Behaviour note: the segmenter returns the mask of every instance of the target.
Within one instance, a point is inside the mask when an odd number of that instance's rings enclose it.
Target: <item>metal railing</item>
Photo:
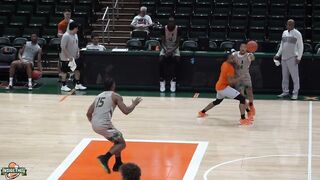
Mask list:
[[[109,11],[109,7],[106,7],[105,11],[102,18],[102,25],[103,23],[102,30],[102,40],[104,44],[105,42],[105,34],[107,31],[108,44],[110,41],[110,31],[109,27],[110,21],[112,19],[110,19],[108,11]]]

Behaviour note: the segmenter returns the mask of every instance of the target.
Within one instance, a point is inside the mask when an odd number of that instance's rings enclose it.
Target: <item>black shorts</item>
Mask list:
[[[68,65],[69,61],[60,61],[60,65],[61,71],[65,73],[72,72],[72,71]],[[80,59],[76,59],[75,61],[77,66],[75,70],[81,70],[83,64]]]

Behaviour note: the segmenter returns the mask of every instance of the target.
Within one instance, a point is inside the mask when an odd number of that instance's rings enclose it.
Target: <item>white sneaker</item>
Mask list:
[[[166,85],[165,81],[160,81],[160,92],[165,92],[166,88],[165,85]]]
[[[13,89],[13,86],[11,85],[9,85],[4,89],[9,90]]]
[[[297,100],[298,99],[298,95],[297,94],[293,94],[291,98],[291,100]]]
[[[76,84],[75,89],[78,90],[86,90],[88,88],[86,87],[81,84]]]
[[[28,86],[28,90],[32,91],[31,90],[34,88],[32,86]]]
[[[176,90],[176,82],[175,81],[171,81],[170,84],[170,90],[173,94]]]
[[[289,96],[289,93],[283,93],[277,96],[279,98],[283,98]]]
[[[68,92],[72,90],[66,85],[65,85],[61,87],[61,91],[63,91]]]

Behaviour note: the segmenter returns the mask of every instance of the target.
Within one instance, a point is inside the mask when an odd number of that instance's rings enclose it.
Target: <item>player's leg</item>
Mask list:
[[[282,94],[278,95],[279,98],[281,98],[285,97],[289,95],[289,69],[287,64],[287,60],[283,60],[281,65],[282,69],[282,92],[283,90]]]
[[[179,49],[176,49],[173,53],[172,62],[171,71],[171,75],[170,80],[171,78],[170,86],[170,90],[171,92],[175,92],[176,91],[176,87],[177,75],[179,68],[180,57],[180,53]]]
[[[105,136],[108,140],[114,143],[114,144],[105,155],[102,155],[98,156],[98,159],[108,173],[111,173],[111,171],[108,164],[109,160],[114,154],[116,158],[116,162],[114,166],[113,165],[113,170],[116,171],[118,170],[122,163],[121,158],[121,152],[126,146],[125,140],[123,139],[122,135],[119,131],[115,129],[112,129],[107,131],[112,131],[112,134],[109,138],[109,134],[111,133],[107,133]]]
[[[72,90],[66,85],[66,83],[67,74],[70,70],[70,68],[68,66],[68,61],[61,61],[60,64],[61,74],[60,72],[62,86],[61,87],[61,91],[65,91],[68,92]]]
[[[165,74],[166,64],[165,59],[164,50],[161,50],[159,60],[159,74],[160,88],[160,92],[165,92]]]
[[[291,59],[287,60],[288,68],[293,81],[294,86],[292,95],[291,99],[293,100],[297,100],[298,99],[298,95],[300,87],[299,74],[299,70],[297,62],[296,64],[296,59],[295,57],[293,58],[289,58]]]
[[[203,109],[199,112],[198,113],[198,117],[204,117],[208,114],[205,113],[214,107],[220,104],[223,100],[225,96],[224,97],[223,90],[221,91],[217,91],[216,100],[210,103]]]
[[[80,80],[81,76],[80,71],[81,71],[83,64],[81,58],[75,60],[77,67],[74,72],[75,78],[75,83],[76,81],[75,88],[77,90],[85,90],[88,88],[84,86],[81,83],[81,78]]]
[[[247,87],[246,90],[247,97],[249,101],[249,105],[250,113],[252,113],[253,117],[254,116],[256,112],[253,102],[254,101],[253,88],[251,87]]]
[[[31,90],[32,90],[32,71],[33,67],[32,63],[24,63],[23,65],[26,70],[27,75],[28,79],[28,89]]]
[[[16,60],[12,62],[10,66],[9,75],[9,84],[7,88],[7,89],[11,89],[13,86],[13,78],[15,74],[17,67],[18,69],[21,65],[21,61],[20,60]]]

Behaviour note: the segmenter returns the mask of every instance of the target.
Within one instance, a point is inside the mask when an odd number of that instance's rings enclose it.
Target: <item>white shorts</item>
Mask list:
[[[178,56],[179,58],[180,54],[179,48],[177,48],[173,53],[172,57],[173,55],[173,57]],[[160,52],[160,56],[165,56],[165,51],[163,48]]]
[[[219,99],[223,99],[227,97],[231,99],[233,99],[237,97],[240,93],[241,92],[239,92],[233,88],[229,86],[228,85],[225,89],[218,91],[217,92],[216,98]]]

